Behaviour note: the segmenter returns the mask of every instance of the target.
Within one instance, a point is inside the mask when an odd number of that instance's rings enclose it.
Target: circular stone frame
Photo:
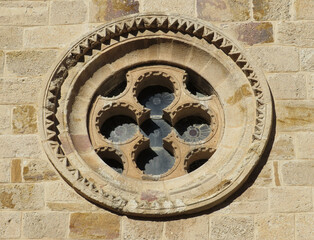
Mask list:
[[[89,200],[101,206],[124,214],[151,217],[175,215],[195,212],[209,208],[223,201],[242,185],[258,162],[264,150],[270,135],[272,116],[272,104],[268,85],[262,73],[248,61],[243,51],[235,42],[209,23],[203,21],[180,16],[152,14],[131,16],[104,25],[85,36],[68,50],[57,64],[46,84],[42,98],[42,109],[40,114],[42,142],[48,157],[60,174],[76,191]],[[214,154],[202,167],[188,174],[176,178],[160,181],[135,179],[123,176],[104,164],[99,169],[99,158],[92,148],[88,133],[88,112],[95,92],[106,79],[123,69],[129,69],[144,65],[157,64],[169,65],[193,71],[208,81],[216,92],[223,109],[224,125],[221,139]],[[181,157],[181,161],[188,161],[192,154],[207,151],[200,147],[192,150],[190,155]],[[206,99],[201,103],[206,106]]]

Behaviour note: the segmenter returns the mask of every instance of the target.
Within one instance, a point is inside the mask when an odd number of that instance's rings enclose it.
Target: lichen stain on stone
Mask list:
[[[37,131],[37,118],[36,109],[32,106],[19,106],[13,109],[13,132],[17,134],[27,134],[36,133]]]
[[[227,103],[233,105],[237,103],[244,97],[250,96],[252,95],[250,91],[250,87],[249,84],[245,84],[243,85],[238,89],[236,91],[233,96],[227,99]]]
[[[8,208],[12,209],[16,206],[13,203],[13,198],[12,200],[13,193],[2,192],[0,195],[1,208]]]
[[[195,199],[201,199],[206,198],[218,192],[223,189],[224,189],[231,184],[231,181],[229,180],[224,180],[222,181],[215,187],[209,191],[196,197]]]
[[[245,42],[250,45],[253,45],[259,43],[269,43],[274,41],[273,36],[273,31],[272,24],[270,23],[250,23],[239,26],[237,32],[238,32],[238,36],[237,37],[239,41]]]
[[[253,0],[253,10],[254,18],[257,20],[262,20],[265,15],[267,14],[269,7],[269,1],[267,0],[262,1],[258,0]]]

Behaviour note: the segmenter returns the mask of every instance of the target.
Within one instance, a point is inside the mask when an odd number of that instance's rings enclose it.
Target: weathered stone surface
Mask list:
[[[21,213],[15,212],[0,212],[0,238],[2,239],[6,239],[19,238],[21,233],[20,234],[21,222]]]
[[[9,185],[0,185],[0,209],[4,209],[27,210],[38,210],[43,209],[45,205],[44,202],[44,189],[42,185],[28,184],[19,184],[21,185],[15,184]]]
[[[3,160],[5,159],[1,160],[0,161],[0,183],[5,183],[10,182],[10,161],[8,160]]]
[[[210,218],[210,225],[211,231],[210,239],[218,239],[216,240],[224,239],[243,240],[247,240],[254,239],[254,222],[253,217],[249,216],[232,216],[228,215],[230,216],[215,216]]]
[[[16,49],[22,46],[23,38],[23,28],[11,27],[0,27],[0,49]]]
[[[262,201],[267,201],[268,199],[268,190],[264,188],[257,188],[253,187],[255,188],[249,188],[237,198],[236,197],[235,201],[247,202]]]
[[[276,105],[277,125],[277,131],[288,131],[290,132],[295,131],[305,131],[309,130],[309,131],[313,130],[314,124],[314,101],[295,101],[291,100],[289,101],[277,101]]]
[[[34,238],[39,239],[44,238],[59,239],[63,239],[66,237],[68,225],[68,213],[34,212],[26,212],[23,216],[23,236],[27,238]]]
[[[95,211],[98,209],[97,206],[94,205],[86,201],[85,203],[73,202],[46,202],[46,205],[50,210],[55,211],[63,211],[61,212],[68,211],[74,212],[85,211]]]
[[[291,135],[287,134],[279,134],[275,137],[275,141],[272,147],[269,157],[269,159],[276,160],[281,160],[294,159],[295,157],[294,145],[293,138]]]
[[[309,22],[282,22],[278,23],[277,28],[277,37],[278,43],[283,44],[287,44],[294,45],[302,47],[314,47],[314,34],[313,21]]]
[[[0,158],[10,158],[23,157],[36,158],[41,154],[41,150],[37,136],[33,135],[0,135]]]
[[[305,74],[293,74],[290,73],[286,74],[271,74],[268,78],[268,82],[272,91],[273,96],[275,99],[306,99],[307,95],[306,88],[306,79],[304,75]]]
[[[80,36],[87,32],[87,26],[82,25],[68,26],[47,26],[27,28],[25,29],[24,38],[24,46],[28,48],[53,48],[69,46],[70,44]],[[58,0],[53,2],[59,2]]]
[[[294,3],[294,5],[296,13],[296,18],[302,20],[313,20],[314,18],[313,11],[314,13],[314,3],[313,1],[303,0],[296,0]]]
[[[39,50],[41,51],[34,50],[29,51],[12,51],[7,53],[6,58],[6,68],[9,74],[17,76],[37,76],[44,75],[48,70],[51,66],[51,64],[55,61],[57,53],[55,50]]]
[[[80,1],[74,0],[76,1],[53,1],[51,2],[50,11],[50,24],[75,24],[85,22],[87,17],[87,7],[84,1]]]
[[[163,222],[153,221],[145,221],[133,220],[123,216],[122,220],[122,224],[123,234],[122,239],[129,240],[145,239],[154,240],[158,240],[162,238],[163,231],[163,227],[164,223]]]
[[[43,81],[39,78],[2,78],[4,77],[0,78],[0,102],[4,104],[21,104],[36,103],[37,101],[37,97],[39,93],[38,89],[41,87],[41,81]],[[19,90],[23,89],[23,91]]]
[[[277,215],[266,214],[264,215],[256,215],[255,220],[255,222],[256,240],[294,240],[294,215],[290,214],[284,215],[283,214]]]
[[[268,187],[273,185],[273,165],[271,161],[268,161],[263,167],[257,178],[254,183],[254,186],[257,187]]]
[[[266,21],[283,20],[287,20],[291,18],[291,15],[289,9],[290,9],[291,1],[289,0],[283,0],[279,1],[275,0],[266,0],[262,1],[258,0],[253,0],[253,12],[254,18],[255,20]]]
[[[301,69],[304,71],[314,71],[314,49],[312,48],[304,48],[306,49],[301,49],[300,53]]]
[[[309,99],[314,99],[314,74],[310,74],[309,76],[308,74],[307,81],[307,94]]]
[[[294,47],[278,46],[271,46],[267,47],[258,46],[250,48],[250,53],[263,70],[267,72],[284,72],[299,71],[299,54],[298,49]]]
[[[281,169],[282,174],[283,184],[287,185],[298,186],[314,186],[314,161],[290,161],[282,164]]]
[[[139,11],[139,2],[136,0],[127,0],[123,1],[115,0],[92,0],[90,3],[90,21],[93,22],[99,22],[111,20],[115,18],[121,17],[129,14],[138,13]]]
[[[296,135],[296,140],[297,158],[300,159],[314,159],[314,147],[313,149],[314,141],[314,132],[301,132]]]
[[[10,25],[43,25],[48,23],[48,3],[43,1],[0,1],[0,24],[5,26]]]
[[[2,75],[4,71],[4,67],[5,53],[4,52],[0,50],[0,75]]]
[[[313,209],[312,200],[312,196],[311,190],[310,188],[302,187],[298,188],[294,187],[294,188],[283,187],[281,188],[276,188],[270,189],[269,197],[270,205],[270,211],[275,213],[278,212],[303,212],[310,211]]]
[[[62,181],[56,181],[54,182],[50,182],[46,184],[46,201],[76,201],[76,202],[82,199],[72,188]]]
[[[189,15],[194,16],[195,14],[195,1],[193,0],[186,0],[183,5],[181,0],[146,0],[141,2],[140,7],[141,11],[144,12],[157,12],[172,13]]]
[[[22,182],[21,165],[21,160],[19,159],[13,159],[11,163],[11,182],[13,183],[17,183]]]
[[[73,213],[70,217],[70,235],[69,233],[70,238],[79,239],[118,239],[120,235],[120,216],[109,213]],[[132,238],[127,238],[130,239]],[[152,239],[154,238],[149,238]]]
[[[268,211],[268,202],[266,201],[254,201],[250,202],[233,202],[229,204],[229,205],[225,207],[224,211],[222,211],[222,213],[227,214],[251,214],[264,213]]]
[[[49,163],[43,160],[32,160],[28,161],[24,160],[23,165],[23,177],[24,181],[29,182],[35,182],[42,181],[55,180],[59,179],[59,178],[55,171],[54,171]]]
[[[167,240],[178,240],[176,239],[185,240],[197,239],[200,240],[208,240],[209,234],[209,221],[208,216],[204,216],[198,217],[179,220],[177,221],[170,221],[166,222],[165,236]]]
[[[314,222],[314,214],[312,213],[308,213],[310,214],[296,214],[295,223],[296,229],[296,240],[313,240],[314,238],[314,228],[313,230]]]
[[[12,107],[7,105],[0,105],[0,135],[6,134],[10,134],[11,132],[11,115]]]
[[[34,106],[28,105],[21,105],[23,106],[18,106],[13,108],[13,117],[12,115],[13,122],[12,120],[13,133],[18,134],[32,134],[37,132],[37,111]]]
[[[241,0],[237,1],[229,0],[197,0],[197,9],[198,17],[206,20],[215,21],[244,21],[249,19],[250,15],[250,0]]]

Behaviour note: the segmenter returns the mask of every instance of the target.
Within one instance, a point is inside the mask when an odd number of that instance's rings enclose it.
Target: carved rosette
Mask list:
[[[126,214],[148,216],[166,216],[194,212],[213,206],[224,200],[241,186],[256,165],[266,146],[270,132],[272,116],[271,98],[267,84],[262,74],[252,64],[239,46],[219,30],[209,24],[202,21],[179,16],[156,15],[132,16],[100,27],[84,37],[70,48],[57,64],[48,80],[42,98],[41,120],[43,145],[49,159],[66,181],[82,195],[101,206]],[[141,85],[141,81],[148,74],[157,75],[161,73],[169,81],[161,84],[170,84],[176,98],[164,111],[165,118],[173,127],[184,118],[193,115],[193,110],[203,118],[208,118],[212,131],[206,136],[193,143],[184,131],[180,135],[179,131],[172,130],[164,140],[164,147],[172,152],[177,160],[172,175],[180,164],[183,170],[191,166],[203,165],[191,173],[180,172],[173,177],[161,176],[145,176],[134,174],[122,174],[118,173],[100,159],[99,154],[126,164],[132,173],[132,161],[149,142],[137,127],[130,138],[114,144],[105,138],[99,136],[100,126],[116,113],[115,109],[133,120],[135,125],[139,126],[150,117],[151,111],[141,105],[138,100],[139,91],[152,83]],[[117,88],[124,83],[118,80],[122,76],[126,76],[125,89],[108,99],[99,94],[102,89],[110,89],[113,82]],[[196,82],[201,89],[203,84],[200,78],[212,86],[211,93],[203,95],[190,89],[189,81]],[[166,71],[155,70],[147,71],[153,65],[169,67],[170,71],[181,71],[181,79],[177,80]],[[191,135],[208,131],[205,127],[200,124],[189,129]],[[139,67],[144,68],[142,78],[133,79],[131,72]],[[128,141],[133,143],[126,148],[122,146]],[[181,146],[190,141],[186,148]],[[116,132],[124,131],[123,127]]]

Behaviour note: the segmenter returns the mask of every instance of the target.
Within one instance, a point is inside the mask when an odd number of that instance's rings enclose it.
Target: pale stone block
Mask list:
[[[79,194],[75,192],[73,188],[72,188],[68,185],[62,181],[63,182],[57,181],[53,181],[55,182],[50,182],[46,184],[46,201],[77,201],[75,202],[84,200]]]
[[[210,235],[210,239],[222,240],[224,239],[243,240],[247,240],[254,239],[254,221],[252,216],[232,216],[228,215],[230,216],[215,216],[210,218],[211,223],[210,226],[211,231],[210,229],[211,234]]]
[[[22,104],[37,103],[37,100],[39,92],[38,90],[41,86],[41,81],[43,81],[39,78],[0,78],[0,102],[4,104]],[[23,89],[23,91],[19,90]]]
[[[70,217],[70,235],[69,233],[70,238],[79,239],[119,239],[120,233],[120,218],[118,215],[109,213],[73,213]],[[145,227],[146,221],[144,226],[142,223],[142,227]],[[131,240],[131,237],[126,239]],[[152,237],[147,239],[153,239]]]
[[[275,0],[269,0],[263,1],[257,0],[253,0],[253,15],[255,20],[266,21],[283,20],[287,20],[291,18],[291,15],[289,10],[291,5],[291,0],[279,0],[281,1]]]
[[[251,4],[249,0],[240,0],[236,1],[232,0],[219,0],[215,1],[207,0],[197,0],[197,11],[198,17],[206,20],[215,21],[244,21],[250,19],[250,10]]]
[[[4,64],[5,56],[4,52],[0,50],[0,75],[2,75],[4,71]]]
[[[166,13],[183,14],[193,16],[195,15],[195,0],[185,0],[184,3],[182,1],[178,0],[146,0],[141,2],[141,10],[144,12],[162,12]]]
[[[0,185],[0,209],[4,209],[27,210],[39,210],[43,209],[45,205],[44,200],[44,189],[42,185],[28,184],[14,184],[10,185],[6,184],[4,185]]]
[[[287,215],[279,214],[281,215],[272,215],[266,214],[268,215],[256,215],[255,220],[255,222],[256,240],[294,240],[294,215],[291,214]]]
[[[21,222],[21,213],[15,212],[0,212],[0,238],[2,239],[6,239],[19,238],[21,233],[20,234]]]
[[[112,19],[124,16],[131,14],[138,13],[139,11],[139,1],[137,0],[126,0],[122,1],[112,0],[92,0],[89,7],[90,9],[89,18],[90,16],[90,22],[100,22],[112,20]]]
[[[306,99],[307,94],[306,87],[306,79],[304,75],[302,74],[293,74],[287,73],[289,74],[273,74],[268,77],[268,82],[270,86],[273,96],[275,100],[280,99]]]
[[[33,50],[28,51],[11,51],[6,54],[6,68],[8,73],[17,76],[38,76],[46,74],[48,70],[55,61],[57,55],[57,51],[53,50],[43,50],[39,51]]]
[[[39,145],[38,137],[34,135],[4,135],[6,136],[0,135],[0,158],[14,158],[19,157],[32,158],[36,158],[40,156],[41,152],[41,148]]]
[[[268,199],[268,190],[265,188],[249,188],[244,192],[237,198],[233,201],[249,202],[260,201],[267,201]]]
[[[86,201],[85,203],[73,202],[46,202],[46,205],[50,210],[55,211],[63,211],[61,212],[68,211],[74,212],[85,211],[96,211],[98,210],[97,206]]]
[[[147,239],[154,240],[158,240],[162,238],[163,232],[163,227],[164,223],[163,222],[151,221],[145,221],[145,222],[137,220],[133,220],[123,216],[122,221],[122,232],[123,234],[122,239],[127,240]]]
[[[23,28],[13,27],[0,27],[0,48],[3,49],[14,49],[21,48],[23,40]]]
[[[185,240],[189,240],[193,239],[202,240],[208,240],[209,234],[209,220],[207,215],[203,216],[184,219],[176,221],[167,221],[166,223],[165,232],[165,236],[167,240],[178,240],[176,239]]]
[[[0,1],[0,21],[1,25],[43,25],[48,24],[48,3],[41,1]]]
[[[296,228],[296,240],[314,240],[314,227],[313,229],[314,223],[314,214],[312,213],[308,213],[310,214],[296,214],[295,222]]]
[[[314,74],[310,74],[307,78],[307,90],[308,98],[310,99],[314,99]]]
[[[271,46],[265,47],[260,46],[256,47],[253,47],[249,50],[252,56],[264,71],[269,72],[285,72],[298,71],[300,67],[299,60],[299,54],[298,49],[294,47],[280,46]]]
[[[27,238],[35,238],[40,239],[45,238],[58,239],[62,238],[63,240],[66,236],[68,227],[68,213],[58,213],[52,212],[54,213],[48,212],[45,213],[41,212],[26,212],[23,216],[23,236]]]
[[[310,0],[295,0],[294,5],[295,5],[296,17],[297,19],[304,20],[314,20],[314,13],[313,15],[314,9],[314,2]]]
[[[277,101],[276,106],[277,125],[277,129],[279,132],[284,131],[290,131],[288,132],[297,131],[312,131],[314,127],[314,101],[295,101],[292,100],[288,101]]]
[[[298,46],[303,47],[314,47],[314,34],[313,21],[311,22],[282,22],[278,23],[277,28],[277,35],[278,43],[285,44],[289,44]]]
[[[308,48],[310,49],[305,48],[307,49],[301,49],[300,55],[301,63],[301,69],[304,71],[314,71],[314,49]]]
[[[37,111],[35,107],[30,105],[21,105],[23,106],[18,106],[13,108],[12,125],[13,129],[13,133],[18,134],[30,134],[37,133]]]
[[[0,160],[0,183],[5,183],[10,182],[10,161],[8,160]]]
[[[300,186],[314,186],[314,161],[290,161],[282,164],[281,169],[283,182],[285,185]]]
[[[64,25],[66,26],[51,26],[33,27],[25,29],[24,38],[24,46],[27,48],[54,48],[58,47],[60,48],[68,46],[80,36],[87,32],[87,26],[81,25],[70,26]]]
[[[74,0],[76,1],[53,1],[51,2],[50,11],[50,24],[54,25],[55,24],[75,24],[85,22],[87,15],[87,7],[84,1],[80,0],[78,1]]]
[[[278,134],[277,136],[276,134],[275,140],[270,153],[269,158],[269,159],[274,160],[281,160],[294,159],[295,157],[294,145],[293,138],[291,135],[287,134]]]
[[[56,172],[52,167],[51,164],[44,160],[24,160],[23,163],[23,178],[25,182],[36,182],[43,181],[58,180],[59,178]]]
[[[310,188],[302,187],[287,187],[285,188],[274,188],[270,189],[269,202],[270,200],[270,211],[273,212],[303,212],[310,211],[313,209],[312,202],[312,196],[311,190]]]
[[[12,107],[7,105],[0,105],[0,135],[9,134],[11,133],[11,115]],[[0,91],[1,93],[1,89]],[[1,95],[0,97],[1,99]]]
[[[271,161],[268,161],[263,167],[257,178],[254,183],[254,186],[263,187],[273,186],[273,165]]]
[[[233,202],[228,205],[225,209],[224,213],[227,214],[251,214],[264,213],[268,211],[268,202],[266,201],[256,201],[254,202]]]
[[[297,158],[300,159],[314,159],[314,132],[301,132],[297,134],[296,139]]]

